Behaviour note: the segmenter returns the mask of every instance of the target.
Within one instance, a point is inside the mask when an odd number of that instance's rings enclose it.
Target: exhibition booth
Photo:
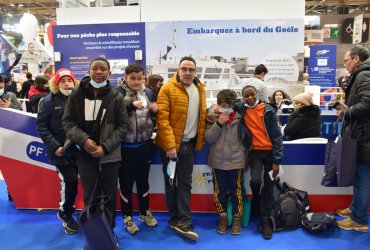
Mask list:
[[[52,208],[57,209],[60,196],[60,181],[54,166],[48,164],[44,145],[38,135],[35,124],[36,115],[9,109],[0,109],[0,132],[2,136],[0,147],[0,169],[17,208]],[[339,207],[346,207],[351,201],[352,188],[334,187],[325,187],[320,185],[324,170],[324,155],[326,143],[325,139],[314,138],[310,140],[284,142],[284,159],[282,163],[285,172],[280,181],[286,181],[293,186],[308,192],[312,211],[325,211],[332,212]],[[207,166],[208,158],[208,144],[201,151],[196,154],[195,164],[193,174],[192,198],[191,205],[193,211],[214,212],[212,170]],[[151,196],[150,206],[153,211],[167,211],[164,192],[164,182],[161,163],[157,147],[153,152],[149,179]],[[83,207],[82,190],[80,186],[76,205],[79,209]],[[249,170],[245,174],[245,186],[249,195]]]
[[[214,98],[220,89],[229,88],[236,90],[239,95],[242,87],[256,65],[263,63],[270,70],[265,79],[269,94],[278,89],[290,92],[292,96],[303,91],[302,77],[304,58],[304,1],[288,0],[284,1],[284,5],[290,8],[280,8],[281,1],[254,1],[251,9],[252,1],[238,0],[232,3],[225,1],[217,1],[217,7],[209,11],[209,4],[216,4],[212,1],[189,0],[185,2],[165,0],[160,1],[142,0],[139,6],[125,6],[108,8],[68,8],[57,9],[58,25],[53,27],[54,56],[56,69],[69,68],[76,73],[76,79],[81,79],[88,71],[90,61],[97,56],[103,56],[110,61],[112,73],[111,82],[115,85],[129,63],[138,63],[145,67],[147,74],[160,74],[167,80],[176,72],[180,58],[185,55],[192,55],[197,60],[197,76],[205,83],[208,101]],[[36,115],[14,110],[0,109],[0,131],[2,138],[0,145],[0,169],[17,208],[57,208],[60,197],[60,183],[55,167],[49,164],[44,146],[38,135],[35,124]],[[284,142],[284,158],[282,164],[285,172],[280,181],[287,181],[290,185],[308,192],[312,211],[332,212],[339,208],[347,207],[352,198],[352,187],[324,187],[320,185],[324,170],[324,159],[326,140],[316,138],[311,140]],[[191,207],[193,211],[206,212],[214,212],[212,170],[207,166],[209,145],[206,145],[201,152],[197,152],[194,166]],[[158,148],[153,151],[149,181],[151,197],[150,206],[152,211],[167,211],[164,193],[164,181]],[[321,114],[323,138],[327,138],[337,117],[335,111],[325,110]],[[83,208],[82,189],[80,185],[76,206]],[[249,171],[245,171],[245,186],[249,195]],[[279,113],[280,123],[286,123],[288,114]]]

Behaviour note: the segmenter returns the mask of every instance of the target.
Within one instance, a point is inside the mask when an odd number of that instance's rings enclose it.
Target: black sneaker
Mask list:
[[[170,220],[169,218],[168,224],[171,229],[175,229],[176,226],[178,221],[178,217],[173,215],[171,215]]]
[[[76,233],[79,229],[79,224],[76,222],[71,214],[64,213],[63,211],[59,211],[57,214],[58,218],[62,221],[63,225],[65,228],[66,235],[67,234],[71,234]]]
[[[191,224],[187,224],[187,225],[174,226],[176,227],[174,228],[176,232],[188,239],[191,240],[195,241],[196,240],[200,237],[199,236],[193,229],[193,226]]]
[[[269,240],[272,238],[272,228],[270,220],[271,219],[267,217],[263,217],[261,220],[261,226],[263,238]]]

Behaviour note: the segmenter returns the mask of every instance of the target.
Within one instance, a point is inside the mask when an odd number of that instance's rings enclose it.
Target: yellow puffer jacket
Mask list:
[[[185,128],[186,120],[188,113],[188,96],[187,92],[180,82],[177,81],[177,72],[169,82],[163,85],[160,90],[157,100],[158,109],[157,116],[157,132],[155,142],[159,147],[165,151],[172,148],[176,148],[176,151],[179,152],[180,145],[182,140],[183,134]],[[198,130],[196,146],[197,151],[201,150],[204,144],[205,123],[206,117],[206,109],[205,86],[197,78],[193,81],[199,91],[200,101],[200,115],[198,125]]]

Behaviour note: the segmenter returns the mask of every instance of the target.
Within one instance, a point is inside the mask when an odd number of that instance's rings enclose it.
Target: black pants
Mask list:
[[[89,201],[93,191],[95,182],[98,177],[100,178],[100,186],[104,194],[109,196],[110,198],[109,202],[107,203],[107,207],[111,214],[113,214],[112,219],[113,220],[109,221],[112,229],[115,225],[115,215],[116,199],[118,179],[118,169],[120,166],[120,162],[108,163],[102,164],[99,167],[99,159],[83,157],[78,157],[77,159],[78,169],[79,173],[84,192],[84,202],[85,206]],[[107,213],[107,218],[111,218]]]
[[[152,147],[152,142],[151,140],[137,148],[122,148],[122,160],[121,167],[119,170],[119,178],[121,194],[121,208],[122,216],[132,216],[133,209],[132,196],[132,190],[135,181],[136,183],[137,193],[139,204],[139,210],[141,214],[145,215],[147,210],[149,210],[149,184],[148,180],[149,176]]]
[[[178,226],[192,224],[192,217],[190,209],[190,205],[192,184],[192,176],[194,160],[195,145],[191,142],[184,142],[180,144],[180,149],[178,153],[178,161],[176,165],[175,178],[173,185],[169,181],[169,177],[167,174],[167,165],[169,162],[169,158],[166,157],[166,152],[161,150],[160,154],[163,164],[163,170],[165,186],[166,203],[170,213],[173,216],[178,216]]]
[[[227,211],[228,198],[231,197],[233,205],[233,210],[232,208],[233,215],[238,214],[240,217],[243,213],[242,190],[242,185],[243,185],[242,181],[243,169],[235,169],[229,170],[213,169],[214,185],[214,200],[216,208],[218,213],[226,213]]]
[[[260,213],[261,217],[266,217],[270,216],[274,205],[273,186],[274,184],[269,175],[268,172],[272,170],[272,151],[270,150],[265,151],[259,150],[251,151],[249,156],[249,160],[251,172],[251,179],[250,184],[253,195],[253,199],[258,200],[260,207]],[[263,186],[261,191],[260,189],[262,182],[262,173],[263,175]]]
[[[78,166],[74,165],[69,164],[71,165],[56,165],[58,175],[61,180],[61,192],[60,190],[61,196],[59,206],[59,210],[64,212],[67,214],[72,214],[75,210],[74,204],[78,192],[77,188],[78,184],[78,172],[77,167]]]

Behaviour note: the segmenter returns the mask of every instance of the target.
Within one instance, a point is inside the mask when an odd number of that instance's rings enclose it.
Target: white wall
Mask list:
[[[254,0],[189,0],[185,1],[175,0],[141,0],[140,6],[128,6],[106,7],[102,8],[98,7],[74,8],[58,8],[56,11],[58,24],[82,24],[105,23],[118,23],[160,21],[218,20],[247,19],[277,19],[281,18],[288,19],[304,18],[305,0],[283,0],[279,1],[271,0],[262,0],[258,1]]]

